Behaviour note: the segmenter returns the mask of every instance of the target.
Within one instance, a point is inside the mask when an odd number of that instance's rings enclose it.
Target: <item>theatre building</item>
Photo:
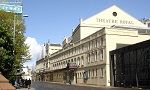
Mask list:
[[[81,19],[80,22],[73,32],[72,35],[64,40],[62,45],[62,49],[48,56],[48,59],[45,59],[45,64],[46,62],[47,67],[45,71],[45,76],[47,77],[46,81],[57,82],[69,83],[76,84],[82,84],[93,85],[108,86],[112,85],[112,79],[110,79],[111,75],[110,71],[110,57],[109,52],[116,49],[140,42],[150,39],[149,30],[148,25],[143,23],[140,21],[131,16],[116,6],[114,5],[101,12],[98,13],[86,19]]]

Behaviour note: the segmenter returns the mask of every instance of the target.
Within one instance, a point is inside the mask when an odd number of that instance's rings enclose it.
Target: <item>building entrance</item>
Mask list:
[[[67,83],[71,84],[73,82],[74,78],[74,75],[76,77],[75,71],[77,68],[77,67],[76,63],[68,63],[66,69],[64,73],[64,77],[63,78],[65,83]],[[77,81],[75,77],[76,83]]]

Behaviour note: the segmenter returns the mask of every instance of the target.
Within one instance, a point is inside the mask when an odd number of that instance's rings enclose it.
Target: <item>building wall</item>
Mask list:
[[[103,34],[104,32],[104,30],[100,31],[98,32],[100,33],[96,33],[84,39],[77,43],[75,43],[73,47],[69,49],[59,53],[58,54],[51,57],[50,56],[49,62],[51,62],[50,65],[52,70],[58,70],[56,69],[66,68],[66,64],[70,62],[74,62],[79,66],[77,70],[75,72],[77,76],[77,81],[75,81],[73,82],[89,84],[101,85],[105,85],[104,81],[105,81],[105,62],[104,57],[105,59],[105,54],[104,56],[105,50],[105,38]],[[86,70],[88,73],[88,80],[84,81],[83,76],[83,74]],[[56,78],[53,79],[57,79],[53,81],[60,81]],[[98,66],[99,64],[100,66],[100,67]],[[57,72],[56,74],[58,74]],[[55,74],[54,76],[56,76]],[[91,67],[93,68],[90,68]]]
[[[83,39],[92,34],[101,29],[103,28],[99,26],[95,27],[91,26],[93,25],[86,25],[82,24],[81,23],[80,28],[81,32],[80,30],[81,34],[80,32],[81,39]]]
[[[38,72],[44,68],[44,62],[39,62],[41,63],[36,64],[36,72]]]
[[[41,59],[37,61],[36,60],[36,65],[35,70],[36,74],[35,77],[36,75],[36,80],[39,81],[43,80],[43,71],[45,67],[44,63],[45,64],[44,58]]]
[[[91,35],[83,39],[79,42],[75,43],[73,47],[69,49],[65,50],[61,52],[55,56],[50,58],[51,62],[51,69],[54,70],[60,69],[62,68],[66,68],[67,63],[72,62],[74,62],[79,66],[75,73],[76,73],[77,81],[73,81],[75,84],[76,82],[80,84],[82,83],[87,84],[101,85],[108,86],[110,85],[110,74],[109,67],[110,69],[109,62],[109,51],[117,48],[117,44],[123,44],[127,45],[135,43],[140,41],[139,36],[143,38],[140,40],[148,39],[149,37],[149,35],[142,35],[142,36],[138,34],[137,30],[134,29],[124,30],[124,28],[120,29],[114,28],[104,28],[99,31],[98,31]],[[88,78],[85,82],[82,74],[86,71],[88,74]],[[57,80],[54,81],[59,81],[58,78],[53,78]],[[61,82],[63,81],[61,80],[60,80]]]
[[[80,40],[81,39],[81,35],[80,32],[81,34],[80,26],[79,26],[73,31],[72,40],[71,42],[74,43]]]
[[[144,28],[148,29],[144,24],[134,18],[118,8],[119,7],[113,6],[112,7],[105,10],[83,21],[82,20],[73,33],[72,38],[73,38],[71,43],[66,49],[66,47],[50,55],[47,60],[49,64],[47,68],[50,70],[48,71],[53,71],[53,81],[59,82],[63,82],[62,76],[63,76],[64,69],[66,69],[68,63],[75,63],[78,67],[74,72],[74,79],[72,82],[75,84],[91,84],[105,86],[110,86],[110,68],[109,55],[109,51],[125,46],[149,39],[150,39],[148,33],[142,34],[138,33],[138,29],[144,30]],[[113,13],[117,13],[117,16],[114,16]],[[86,79],[84,76],[86,73]]]
[[[64,72],[63,71],[59,71],[57,72],[53,72],[53,81],[56,82],[64,82],[63,77],[64,76]]]
[[[50,46],[49,44],[49,52],[47,53],[52,54],[62,49],[62,47],[60,46]]]
[[[148,35],[142,35],[138,34],[138,30],[134,29],[124,29],[126,28],[117,29],[113,28],[115,29],[111,28],[113,29],[106,29],[106,44],[107,42],[106,47],[107,50],[106,55],[107,55],[106,60],[106,72],[107,76],[105,77],[107,77],[106,81],[107,85],[110,85],[110,66],[109,55],[109,51],[117,49],[117,44],[124,44],[125,46],[133,44],[144,41],[150,39],[150,36]]]

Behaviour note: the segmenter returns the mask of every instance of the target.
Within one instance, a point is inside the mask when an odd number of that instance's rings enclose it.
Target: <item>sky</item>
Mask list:
[[[79,23],[80,17],[84,20],[89,17],[98,13],[107,8],[112,7],[110,6],[115,5],[117,6],[132,16],[138,19],[145,18],[150,18],[150,0],[23,0],[23,13],[24,15],[28,15],[30,17],[23,18],[25,19],[26,31],[25,35],[27,38],[25,43],[27,43],[30,47],[30,52],[32,56],[32,60],[31,61],[26,63],[26,65],[35,65],[35,62],[40,55],[41,49],[41,45],[48,41],[49,39],[50,43],[62,43],[64,37],[71,36],[72,31]]]

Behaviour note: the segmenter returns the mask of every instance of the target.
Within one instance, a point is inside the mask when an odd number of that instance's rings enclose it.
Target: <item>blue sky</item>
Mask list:
[[[29,17],[25,18],[26,32],[25,34],[27,38],[28,36],[26,43],[28,43],[29,46],[30,44],[30,51],[32,55],[32,59],[31,61],[27,63],[27,65],[32,64],[30,65],[35,65],[35,62],[40,55],[40,53],[39,55],[41,49],[40,46],[41,45],[45,42],[50,41],[50,43],[62,43],[63,40],[65,36],[70,36],[73,28],[75,28],[79,23],[79,19],[82,18],[83,20],[93,15],[98,13],[107,8],[113,5],[115,5],[119,7],[126,12],[132,16],[138,19],[145,18],[150,18],[150,0],[24,0],[23,3],[23,13],[29,15]]]
[[[30,16],[27,18],[26,19],[26,34],[27,38],[28,36],[36,38],[37,42],[41,44],[42,44],[48,40],[50,40],[51,43],[61,43],[65,35],[66,36],[70,36],[71,34],[72,28],[75,28],[79,23],[79,19],[82,18],[84,19],[89,17],[113,5],[116,5],[131,15],[139,19],[140,18],[146,17],[149,18],[150,16],[150,0],[25,0],[23,2],[24,10],[23,10],[25,15],[26,14]]]

